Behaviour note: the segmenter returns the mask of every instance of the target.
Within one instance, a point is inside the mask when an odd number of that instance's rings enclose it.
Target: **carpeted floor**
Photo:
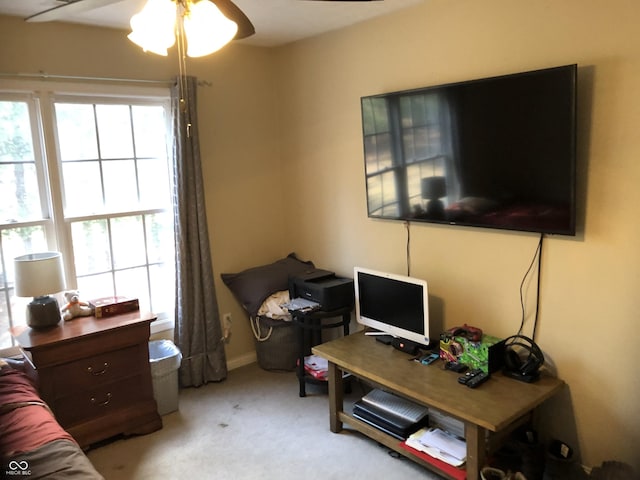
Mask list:
[[[307,397],[299,398],[297,380],[293,372],[267,372],[253,364],[229,372],[228,378],[224,382],[180,390],[179,411],[163,416],[164,429],[148,435],[116,440],[89,451],[87,455],[107,480],[147,479],[152,480],[194,479],[237,480],[249,479],[280,480],[378,479],[405,478],[439,479],[440,477],[406,459],[390,455],[387,449],[357,432],[346,430],[339,434],[330,433],[326,389],[311,385],[307,387]],[[353,401],[363,394],[361,386],[356,383],[347,400]]]

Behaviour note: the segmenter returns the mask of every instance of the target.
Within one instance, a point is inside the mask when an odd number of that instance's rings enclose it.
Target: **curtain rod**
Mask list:
[[[172,85],[175,81],[171,80],[156,80],[134,79],[107,77],[99,77],[77,76],[66,75],[48,74],[46,72],[32,73],[10,73],[0,72],[0,77],[15,78],[21,78],[45,80],[49,79],[54,80],[67,80],[93,82],[106,82],[129,83],[146,84],[168,86]],[[212,86],[211,82],[205,80],[197,82],[199,86]]]

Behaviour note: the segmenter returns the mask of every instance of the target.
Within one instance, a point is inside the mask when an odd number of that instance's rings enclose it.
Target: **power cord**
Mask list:
[[[406,249],[406,256],[407,272],[407,276],[410,276],[410,227],[410,223],[409,221],[405,221],[405,227],[407,232]]]
[[[537,259],[537,274],[536,297],[536,301],[534,318],[534,322],[531,339],[535,341],[535,336],[537,327],[539,310],[540,294],[541,259],[544,234],[541,233],[534,255],[522,280],[520,286],[520,300],[522,316],[520,326],[516,335],[522,335],[525,319],[524,289],[524,285],[531,272]]]

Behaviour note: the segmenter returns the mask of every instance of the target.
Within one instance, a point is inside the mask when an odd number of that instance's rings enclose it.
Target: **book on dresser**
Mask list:
[[[379,389],[374,389],[354,404],[353,416],[399,439],[404,440],[428,421],[428,408],[393,394]]]
[[[94,316],[97,318],[103,318],[139,310],[139,299],[123,296],[108,296],[88,301],[89,303],[94,310]]]

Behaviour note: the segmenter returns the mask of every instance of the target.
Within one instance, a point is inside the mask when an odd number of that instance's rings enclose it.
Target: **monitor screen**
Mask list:
[[[356,301],[356,320],[361,324],[391,335],[423,345],[430,344],[429,330],[428,289],[426,281],[420,279],[371,270],[359,267],[354,267],[354,285]]]

